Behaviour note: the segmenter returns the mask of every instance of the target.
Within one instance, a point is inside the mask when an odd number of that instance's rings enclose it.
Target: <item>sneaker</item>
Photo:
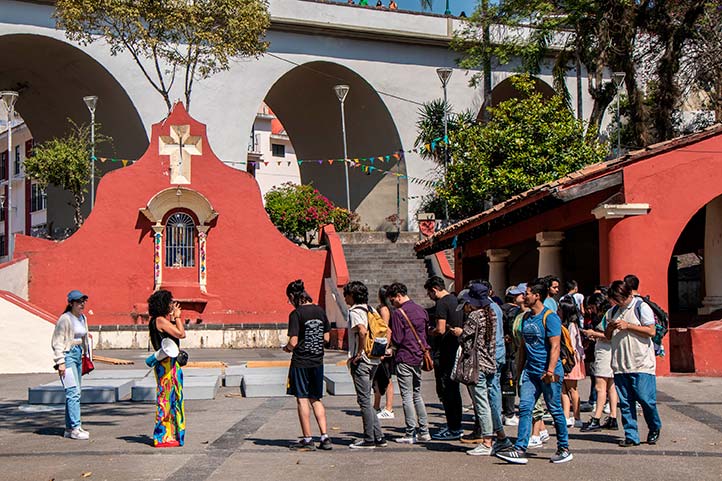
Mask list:
[[[581,429],[582,432],[594,432],[599,431],[603,428],[602,427],[599,422],[599,419],[597,418],[592,417],[589,423],[584,423],[584,424]]]
[[[525,453],[513,447],[506,449],[495,453],[495,456],[509,463],[516,464],[528,464],[528,459]]]
[[[610,410],[609,403],[605,403],[605,405],[603,409],[603,413],[606,414],[610,414]]]
[[[554,455],[550,458],[550,462],[555,464],[559,464],[568,462],[573,459],[573,455],[568,449],[564,448],[559,448]]]
[[[432,438],[437,435],[441,435],[445,436],[449,431],[448,426],[445,425],[439,429],[433,436],[432,434]]]
[[[331,450],[333,449],[332,442],[330,438],[331,437],[327,437],[323,439],[322,438],[318,446],[319,449],[324,450]]]
[[[582,419],[575,419],[573,427],[576,428],[582,428],[584,423],[580,420]]]
[[[660,436],[660,431],[658,430],[656,431],[650,431],[648,434],[647,438],[647,442],[649,445],[653,445],[657,444],[658,441]]]
[[[445,431],[436,433],[432,435],[432,439],[437,440],[444,441],[448,441],[459,440],[462,436],[464,430],[453,431],[447,430]]]
[[[539,436],[542,443],[546,442],[551,438],[547,429],[543,429],[545,430],[540,431],[540,436]]]
[[[540,437],[538,436],[531,436],[528,444],[527,449],[538,448],[543,446],[543,444]]]
[[[302,438],[296,442],[291,444],[289,447],[291,450],[300,451],[315,451],[316,447],[312,440],[308,441]]]
[[[415,435],[410,435],[412,436],[406,436],[398,438],[396,438],[395,442],[402,444],[415,444],[417,443],[417,439]]]
[[[503,425],[508,426],[518,426],[519,422],[519,420],[518,416],[514,415],[510,417],[504,417],[503,420]]]
[[[389,411],[385,409],[381,410],[377,412],[377,417],[380,419],[394,419],[395,415],[393,411]]]
[[[387,440],[386,442],[385,438],[383,438],[376,440],[375,443],[374,443],[376,447],[387,447],[388,445]]]
[[[420,442],[428,442],[432,439],[430,434],[428,433],[425,433],[417,435],[417,441]]]
[[[492,454],[495,454],[496,452],[505,450],[513,447],[513,444],[509,438],[508,437],[501,440],[499,440],[495,441],[492,447]]]
[[[640,445],[640,442],[631,440],[627,438],[623,439],[625,440],[620,441],[618,445],[625,448],[627,447],[638,446]]]
[[[609,417],[601,427],[602,429],[609,430],[619,430],[618,419]]]
[[[573,416],[572,417],[566,418],[566,427],[569,428],[574,426],[574,424],[575,420]]]
[[[478,446],[470,450],[466,451],[467,456],[468,455],[477,456],[488,456],[492,454],[492,447],[485,446],[484,444],[479,444]]]
[[[74,429],[64,431],[64,437],[76,440],[89,440],[89,432],[83,431],[79,428],[72,428]]]
[[[481,442],[482,438],[481,432],[476,430],[475,430],[470,433],[462,436],[460,440],[462,443],[469,444],[477,444]]]
[[[377,446],[375,442],[369,442],[362,439],[360,439],[350,445],[349,446],[350,449],[375,449]]]

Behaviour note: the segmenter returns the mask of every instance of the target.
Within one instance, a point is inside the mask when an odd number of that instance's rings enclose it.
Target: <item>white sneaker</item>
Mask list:
[[[573,427],[574,425],[574,418],[573,416],[566,419],[566,424],[567,428]]]
[[[540,436],[531,436],[529,440],[529,443],[527,447],[529,449],[542,447],[543,444],[541,439]]]
[[[543,443],[549,440],[550,436],[548,430],[544,429],[545,430],[540,431],[540,436],[539,436],[542,443]]]
[[[519,422],[519,417],[515,415],[511,417],[504,417],[503,421],[503,425],[508,426],[518,426]]]
[[[480,444],[473,449],[466,451],[467,456],[468,455],[477,456],[487,456],[491,455],[492,451],[492,447],[488,447],[483,444]]]
[[[395,415],[393,411],[389,411],[384,408],[384,409],[381,410],[377,412],[377,415],[378,419],[394,419]]]
[[[80,429],[82,428],[75,428],[71,430],[65,430],[63,437],[78,440],[89,440],[89,433]]]
[[[413,436],[406,436],[398,438],[396,438],[396,442],[402,444],[416,444],[417,440],[416,436],[411,435]]]
[[[606,403],[603,409],[603,413],[606,414],[610,414],[610,410],[609,403]]]
[[[421,434],[417,435],[417,438],[416,438],[418,442],[428,442],[432,439],[430,434],[428,433],[424,433],[426,434]]]

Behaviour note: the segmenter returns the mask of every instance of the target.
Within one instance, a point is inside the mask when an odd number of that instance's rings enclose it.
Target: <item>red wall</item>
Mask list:
[[[30,301],[51,312],[62,313],[67,292],[72,289],[79,289],[90,296],[87,311],[92,324],[116,324],[131,323],[130,313],[134,304],[144,303],[153,291],[153,242],[151,224],[140,212],[157,192],[174,186],[169,183],[169,156],[158,156],[158,135],[169,135],[170,125],[191,125],[191,135],[202,136],[202,155],[192,157],[192,184],[182,187],[195,190],[207,198],[219,215],[207,234],[207,295],[197,295],[207,300],[207,305],[201,316],[205,323],[256,323],[285,322],[290,309],[285,294],[286,284],[302,277],[310,294],[317,300],[321,292],[326,252],[303,249],[288,241],[271,223],[263,207],[259,187],[251,175],[224,165],[212,152],[207,141],[205,125],[190,118],[181,104],[177,104],[168,119],[153,126],[150,145],[144,156],[132,165],[106,174],[99,183],[94,210],[80,230],[65,241],[54,243],[22,236],[17,237],[15,256],[26,255],[30,258]],[[192,279],[198,279],[195,268]]]

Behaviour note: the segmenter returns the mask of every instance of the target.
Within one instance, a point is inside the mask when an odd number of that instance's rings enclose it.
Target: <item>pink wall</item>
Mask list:
[[[143,304],[153,291],[153,241],[150,221],[139,212],[156,193],[173,186],[169,180],[169,156],[159,156],[158,136],[169,135],[170,125],[191,125],[191,135],[202,136],[202,155],[192,157],[192,183],[182,187],[195,190],[207,198],[218,215],[207,234],[207,295],[198,291],[196,296],[208,302],[201,316],[205,323],[257,323],[286,322],[290,310],[285,294],[286,283],[302,277],[310,294],[317,300],[321,291],[327,252],[302,249],[289,241],[272,225],[263,207],[257,183],[249,174],[226,166],[212,153],[207,140],[205,125],[190,118],[181,104],[177,104],[168,119],[153,126],[150,146],[141,159],[129,166],[106,174],[99,184],[94,210],[80,230],[63,242],[52,243],[18,235],[15,256],[26,255],[30,258],[30,301],[51,312],[58,313],[64,308],[66,292],[78,288],[90,296],[86,311],[93,311],[88,320],[93,324],[122,324],[131,322],[130,313],[134,304]],[[190,279],[198,279],[195,269]]]

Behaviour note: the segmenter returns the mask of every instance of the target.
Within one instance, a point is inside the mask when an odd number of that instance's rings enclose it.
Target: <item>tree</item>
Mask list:
[[[117,0],[58,0],[56,4],[56,16],[60,28],[65,29],[68,38],[85,45],[101,39],[108,43],[112,56],[124,51],[129,52],[147,80],[163,98],[169,111],[172,107],[171,90],[178,75],[182,76],[186,107],[189,111],[194,80],[207,78],[216,73],[229,69],[231,60],[236,57],[257,57],[266,51],[268,43],[262,40],[270,23],[266,0],[180,0],[166,1],[144,0],[133,1]]]
[[[436,196],[447,201],[453,218],[462,218],[481,212],[490,204],[498,203],[538,185],[552,181],[590,164],[603,161],[607,153],[606,147],[595,139],[587,136],[582,122],[578,121],[566,106],[562,96],[556,95],[550,99],[544,100],[541,93],[535,91],[532,78],[527,75],[512,77],[513,86],[522,93],[521,97],[507,100],[490,109],[490,120],[486,123],[469,125],[456,131],[450,139],[454,161],[449,167],[447,178],[436,186]]]
[[[74,222],[77,230],[83,223],[81,207],[84,202],[91,173],[90,161],[91,143],[90,126],[85,124],[79,125],[70,120],[70,131],[64,138],[53,138],[34,147],[31,156],[25,159],[24,166],[26,174],[37,182],[44,189],[51,184],[68,191],[74,196],[71,205],[74,211]],[[96,145],[111,141],[108,137],[99,133],[96,123]]]
[[[336,207],[331,201],[310,185],[300,185],[289,182],[272,189],[266,193],[264,197],[266,210],[273,224],[290,240],[310,246],[319,228],[327,224],[333,223],[339,231],[346,230],[351,231],[359,229],[358,215],[340,207]]]

